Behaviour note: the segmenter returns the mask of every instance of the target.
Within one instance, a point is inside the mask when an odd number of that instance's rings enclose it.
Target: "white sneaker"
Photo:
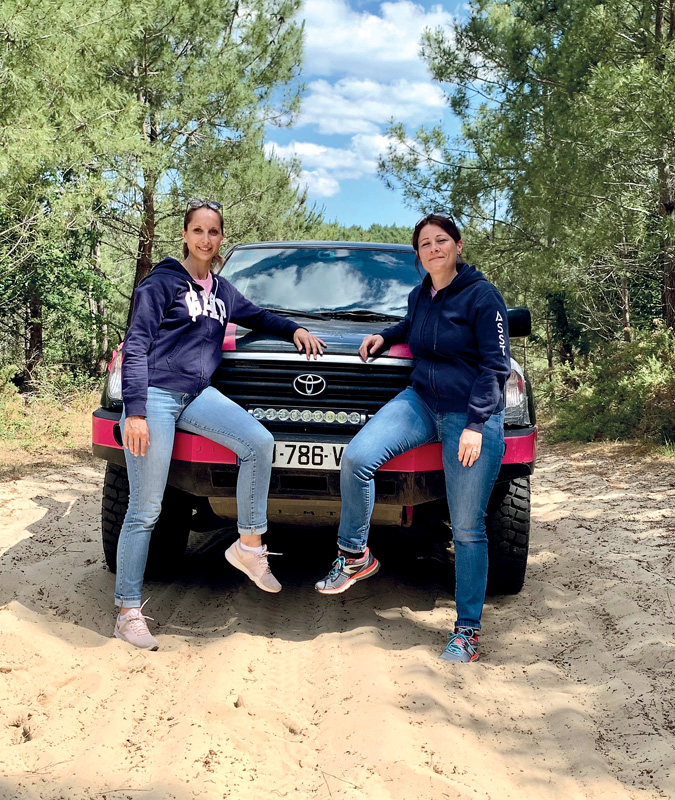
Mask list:
[[[245,550],[241,546],[238,538],[225,552],[225,558],[232,566],[242,571],[263,591],[274,593],[281,591],[282,586],[272,573],[268,563],[268,552],[266,546],[262,546],[262,553],[257,553]]]
[[[141,607],[132,609],[123,615],[118,615],[114,631],[114,636],[136,647],[156,651],[159,647],[159,643],[150,633],[145,619],[153,619],[142,614],[142,609],[145,604],[146,600]]]

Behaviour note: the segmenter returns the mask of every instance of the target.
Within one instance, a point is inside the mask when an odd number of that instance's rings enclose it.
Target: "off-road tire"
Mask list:
[[[192,512],[195,505],[195,497],[185,492],[167,485],[162,504],[162,511],[152,534],[145,573],[145,577],[151,579],[166,579],[174,576],[182,564],[188,541]],[[108,461],[105,475],[102,496],[102,543],[106,563],[111,572],[116,572],[117,546],[129,499],[129,487],[126,468]]]
[[[530,477],[513,478],[510,482],[496,484],[488,504],[486,519],[486,528],[488,539],[488,554],[489,562],[487,592],[492,595],[499,594],[517,594],[523,588],[527,564],[530,530]]]

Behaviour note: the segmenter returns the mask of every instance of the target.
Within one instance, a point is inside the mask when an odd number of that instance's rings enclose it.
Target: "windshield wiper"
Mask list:
[[[401,315],[396,315],[385,313],[366,310],[354,309],[356,310],[324,311],[323,316],[335,319],[369,320],[376,321],[399,321],[404,317]]]
[[[283,316],[290,316],[292,317],[297,316],[319,320],[327,318],[320,314],[294,309],[285,309],[270,307],[265,307],[264,310]]]

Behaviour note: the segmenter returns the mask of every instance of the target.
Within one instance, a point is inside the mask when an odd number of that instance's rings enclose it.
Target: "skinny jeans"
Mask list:
[[[150,386],[148,390],[146,413],[150,441],[145,456],[135,456],[125,447],[125,454],[129,483],[129,504],[118,542],[115,605],[131,609],[141,605],[141,591],[152,531],[159,516],[169,471],[176,428],[203,436],[233,450],[240,459],[236,491],[239,534],[263,534],[267,528],[267,502],[274,443],[273,436],[246,411],[212,387],[207,387],[200,394],[194,395]],[[120,424],[123,432],[125,419],[124,412]]]
[[[499,471],[504,452],[504,411],[495,413],[484,424],[480,456],[471,467],[464,467],[458,458],[459,440],[466,425],[466,413],[439,413],[432,411],[412,387],[408,387],[383,407],[350,442],[343,455],[341,465],[341,489],[342,507],[337,545],[344,551],[358,553],[366,549],[375,495],[373,476],[376,470],[389,460],[416,447],[441,441],[447,497],[452,527],[455,555],[457,625],[480,629],[487,580],[488,562],[488,547],[485,522],[487,504]]]

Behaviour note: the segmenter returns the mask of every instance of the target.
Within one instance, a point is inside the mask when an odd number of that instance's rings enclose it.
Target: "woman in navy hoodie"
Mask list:
[[[409,295],[406,319],[379,334],[365,337],[359,352],[364,360],[396,343],[408,342],[415,361],[410,386],[385,405],[348,445],[341,463],[342,510],[338,538],[339,554],[326,578],[315,584],[318,592],[333,595],[378,572],[379,564],[366,545],[375,495],[373,475],[380,466],[401,453],[431,442],[441,442],[447,494],[455,546],[457,620],[441,659],[464,662],[478,660],[477,640],[486,588],[488,563],[485,524],[486,506],[499,470],[504,451],[502,390],[511,370],[505,304],[498,290],[476,268],[461,261],[463,241],[453,218],[445,214],[429,214],[415,226],[412,243],[427,276]]]
[[[130,490],[129,505],[118,543],[115,603],[120,609],[114,632],[115,636],[135,646],[156,651],[159,642],[150,634],[142,610],[141,591],[151,534],[158,517],[167,479],[176,428],[205,436],[235,451],[240,461],[237,488],[238,529],[240,537],[226,552],[226,559],[266,592],[279,592],[281,587],[269,568],[261,536],[266,530],[267,499],[273,451],[273,437],[257,420],[210,385],[211,378],[221,359],[221,346],[228,321],[292,339],[299,351],[317,357],[325,343],[295,323],[253,305],[223,278],[211,272],[224,237],[221,205],[214,201],[191,200],[185,215],[182,234],[184,260],[163,259],[136,289],[131,323],[124,342],[122,376],[124,409],[121,421]]]

